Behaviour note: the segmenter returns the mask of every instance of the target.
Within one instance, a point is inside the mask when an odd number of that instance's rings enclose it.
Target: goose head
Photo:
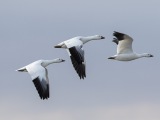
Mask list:
[[[54,63],[58,63],[66,61],[64,60],[59,58],[55,58],[57,59],[54,59]]]
[[[147,53],[143,53],[142,55],[141,53],[141,57],[155,57],[151,54]]]
[[[100,35],[95,35],[90,37],[92,38],[90,39],[94,40],[98,40],[105,39],[105,37]]]

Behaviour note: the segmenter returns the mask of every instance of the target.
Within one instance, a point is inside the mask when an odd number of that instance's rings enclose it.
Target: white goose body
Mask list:
[[[83,42],[79,39],[82,37],[77,37],[64,41],[64,43],[66,46],[66,48],[70,48],[75,46],[79,46],[83,45]]]
[[[69,55],[74,68],[75,68],[76,71],[80,78],[80,79],[82,78],[83,80],[85,76],[86,78],[85,65],[85,60],[84,55],[83,44],[84,44],[92,40],[100,40],[106,38],[104,37],[99,35],[95,35],[93,36],[83,37],[81,36],[75,37],[68,40],[62,42],[55,46],[55,48],[65,48],[67,51]]]
[[[121,54],[115,55],[112,57],[116,60],[121,61],[131,61],[142,57],[146,57],[151,56],[146,53],[142,54],[133,53],[129,53],[127,54]],[[110,57],[110,59],[111,59],[111,58]]]
[[[50,60],[39,60],[32,63],[28,65],[17,70],[16,71],[24,72],[28,72],[30,75],[37,90],[41,99],[48,99],[49,97],[49,85],[48,72],[46,68],[49,64],[64,62],[64,60],[62,59],[56,58],[58,59]]]
[[[133,52],[132,45],[133,40],[130,36],[123,33],[115,32],[112,34],[117,38],[114,38],[113,43],[114,41],[117,45],[117,54],[113,56],[108,58],[108,59],[112,59],[120,61],[129,61],[144,57],[153,57],[153,55],[146,53],[138,54]]]

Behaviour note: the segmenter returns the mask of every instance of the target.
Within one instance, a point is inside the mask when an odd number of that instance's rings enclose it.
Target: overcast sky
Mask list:
[[[3,120],[85,120],[160,120],[160,81],[159,77],[160,65],[160,50],[159,46],[160,42],[159,38],[160,32],[160,0],[154,0],[149,1],[143,0],[120,0],[122,1],[114,0],[65,0],[0,0],[0,35],[1,45],[0,43],[1,67],[0,102],[0,119]],[[86,72],[87,76],[85,80],[80,80],[72,65],[66,50],[60,49],[55,49],[53,46],[63,41],[76,36],[87,36],[97,34],[102,35],[107,38],[100,41],[92,41],[84,45],[86,64]],[[53,59],[58,57],[66,60],[66,62],[58,64],[54,64],[47,67],[49,72],[50,86],[50,98],[44,101],[40,99],[36,90],[28,73],[24,73],[16,72],[15,70],[39,59]],[[125,33],[134,38],[133,47],[134,51],[138,53],[150,53],[155,56],[152,58],[144,58],[129,62],[121,62],[106,59],[116,53],[116,45],[111,42],[113,38],[113,31],[117,31]]]

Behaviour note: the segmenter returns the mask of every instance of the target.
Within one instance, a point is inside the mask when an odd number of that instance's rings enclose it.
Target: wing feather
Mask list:
[[[40,65],[29,65],[31,66],[27,66],[26,68],[29,74],[30,74],[34,84],[41,99],[48,99],[49,97],[49,84],[48,73],[47,69],[43,67]]]
[[[115,38],[113,42],[116,42],[118,44],[117,47],[117,54],[118,54],[132,53],[133,52],[132,48],[132,44],[133,40],[129,35],[123,33],[117,32],[115,31],[113,34],[114,37],[115,35],[116,39]]]
[[[70,56],[73,66],[75,69],[80,78],[81,79],[82,78],[83,80],[85,76],[86,78],[85,67],[85,62],[84,55],[84,51],[82,47],[83,46],[75,46],[73,47],[72,47],[68,49],[70,54]]]

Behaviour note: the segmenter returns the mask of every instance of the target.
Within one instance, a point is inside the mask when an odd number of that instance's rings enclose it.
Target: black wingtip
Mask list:
[[[49,97],[49,85],[46,86],[46,88],[43,87],[40,81],[39,77],[38,77],[34,79],[33,82],[37,90],[39,95],[42,100],[50,98]]]
[[[73,66],[77,73],[80,78],[80,79],[84,79],[86,77],[85,68],[84,53],[81,49],[78,50],[81,50],[81,53],[80,53],[76,50],[79,49],[75,47],[71,47],[70,49],[69,47],[69,51],[71,54],[70,58]]]
[[[122,33],[119,33],[121,32],[114,31],[113,36],[114,36],[119,40],[123,40],[124,39],[124,35],[126,34]]]
[[[113,32],[113,36],[114,36],[118,34],[122,34],[122,33],[115,31]]]
[[[73,66],[77,73],[80,79],[84,79],[86,76],[85,69],[85,65],[81,63],[79,63],[73,58],[75,57],[70,56]]]
[[[118,33],[120,32],[114,31],[113,32],[113,36],[114,36]]]

